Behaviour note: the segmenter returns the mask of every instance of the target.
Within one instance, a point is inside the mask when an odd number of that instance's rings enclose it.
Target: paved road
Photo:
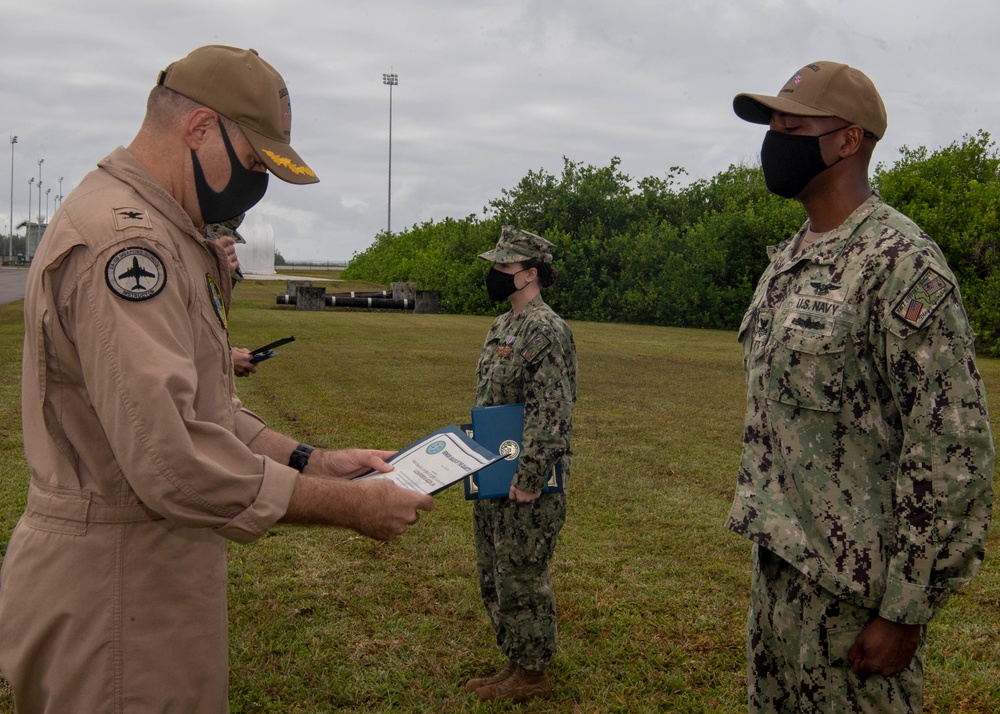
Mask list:
[[[26,278],[28,272],[27,268],[5,268],[0,268],[0,304],[7,304],[24,298]]]

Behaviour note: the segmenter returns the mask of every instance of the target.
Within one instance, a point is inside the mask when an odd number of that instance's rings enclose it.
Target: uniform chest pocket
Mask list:
[[[769,399],[801,408],[829,412],[840,412],[843,402],[843,391],[847,341],[850,324],[849,320],[832,320],[820,329],[800,329],[795,322],[797,318],[794,313],[781,325],[774,326],[767,395]]]

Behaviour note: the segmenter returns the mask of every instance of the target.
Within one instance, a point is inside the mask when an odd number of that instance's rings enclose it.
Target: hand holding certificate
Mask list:
[[[437,431],[401,450],[387,462],[395,468],[391,473],[370,472],[355,478],[360,479],[378,478],[392,480],[400,486],[426,494],[432,495],[501,459],[501,456],[481,446],[453,424]]]

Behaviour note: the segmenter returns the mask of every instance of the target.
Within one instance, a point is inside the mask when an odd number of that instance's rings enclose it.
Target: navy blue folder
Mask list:
[[[472,423],[462,427],[476,442],[485,448],[505,458],[484,468],[464,479],[465,496],[467,500],[508,498],[513,477],[517,469],[522,446],[524,411],[524,403],[515,404],[472,408]],[[563,492],[561,460],[553,468],[549,479],[542,493]]]

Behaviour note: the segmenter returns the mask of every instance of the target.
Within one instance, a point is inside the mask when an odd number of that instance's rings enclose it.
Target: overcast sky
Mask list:
[[[19,137],[13,148],[13,223],[28,216],[28,177],[41,175],[51,217],[60,186],[65,196],[102,157],[133,138],[158,71],[200,45],[223,44],[255,48],[287,80],[293,107],[292,144],[321,178],[319,185],[293,187],[273,178],[267,195],[250,215],[273,226],[276,248],[288,259],[338,260],[365,249],[387,224],[389,92],[382,73],[396,72],[400,82],[392,91],[392,229],[476,213],[533,169],[560,174],[563,157],[602,167],[617,155],[631,177],[664,176],[673,165],[685,168],[690,179],[709,178],[734,163],[755,161],[765,129],[739,121],[732,112],[732,97],[740,91],[775,93],[795,70],[813,60],[843,61],[861,69],[876,83],[887,106],[889,125],[875,160],[894,163],[901,146],[944,147],[981,128],[996,133],[1000,103],[995,34],[1000,22],[1000,4],[992,0],[617,0],[419,0],[283,0],[144,0],[127,4],[116,0],[4,2],[0,51],[0,131]],[[10,144],[0,146],[0,224],[9,223]]]

